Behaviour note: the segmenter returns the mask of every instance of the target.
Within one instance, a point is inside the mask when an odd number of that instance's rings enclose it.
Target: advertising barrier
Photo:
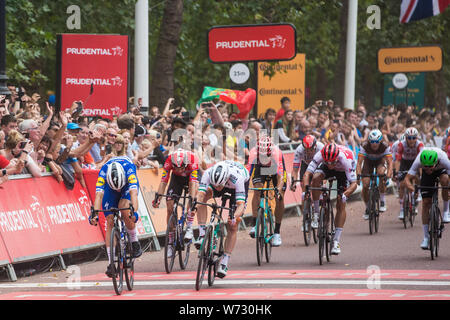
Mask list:
[[[88,222],[90,211],[90,201],[87,192],[77,181],[73,190],[67,190],[62,183],[58,183],[52,176],[12,180],[3,183],[0,189],[0,233],[12,263],[34,260],[40,258],[58,255],[64,253],[86,249],[103,245],[104,241],[99,228],[91,227]]]

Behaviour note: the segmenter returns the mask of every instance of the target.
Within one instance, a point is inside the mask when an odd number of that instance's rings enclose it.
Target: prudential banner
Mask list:
[[[74,34],[60,34],[57,39],[58,75],[57,84],[57,103],[64,110],[71,107],[73,101],[83,100],[84,106],[82,116],[100,116],[112,119],[113,116],[126,112],[127,108],[128,92],[128,36],[118,35]]]

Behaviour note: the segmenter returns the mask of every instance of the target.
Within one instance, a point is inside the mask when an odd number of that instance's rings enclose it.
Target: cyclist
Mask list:
[[[221,279],[227,275],[229,259],[236,243],[238,225],[236,222],[244,213],[246,206],[246,202],[248,194],[249,180],[249,174],[246,168],[241,164],[237,162],[229,160],[225,160],[220,162],[209,168],[203,174],[199,185],[198,198],[198,202],[206,202],[213,197],[220,197],[226,193],[230,193],[232,196],[230,207],[235,203],[236,207],[233,220],[228,220],[227,227],[227,235],[224,245],[224,254],[217,272],[218,275]],[[199,236],[194,245],[199,249],[205,235],[207,214],[205,205],[198,204],[198,208],[193,208],[193,212],[198,210]]]
[[[397,191],[399,190],[400,183],[397,178],[396,175],[395,162],[396,164],[396,155],[399,143],[404,140],[404,134],[402,134],[399,139],[394,142],[391,147],[393,161],[394,163],[393,177],[393,181],[395,181],[396,185]],[[399,197],[398,193],[397,193],[397,197]]]
[[[290,187],[291,191],[295,192],[296,188],[296,184],[293,182],[299,177],[301,181],[301,184],[303,192],[303,198],[305,193],[304,190],[303,177],[309,164],[312,160],[315,154],[323,149],[324,144],[316,139],[313,135],[306,135],[303,139],[301,144],[300,144],[295,151],[292,174],[292,181]],[[299,168],[300,170],[300,177],[299,176]]]
[[[381,131],[377,129],[375,129],[369,132],[368,139],[361,146],[358,157],[356,172],[358,178],[361,174],[368,175],[372,174],[375,167],[377,174],[382,175],[386,173],[387,178],[391,178],[393,167],[391,149],[387,143],[383,141],[383,135]],[[363,185],[362,188],[362,197],[366,207],[365,213],[363,217],[365,220],[369,220],[369,209],[368,207],[369,197],[370,177],[363,177],[362,180]],[[379,183],[380,197],[380,212],[386,211],[385,199],[386,185],[384,180],[380,179]]]
[[[142,251],[137,236],[136,223],[139,218],[137,213],[138,207],[138,197],[139,183],[136,172],[136,167],[132,160],[125,156],[119,156],[111,159],[103,165],[99,173],[96,185],[96,192],[93,210],[108,210],[111,208],[125,208],[131,205],[136,212],[130,212],[130,210],[123,210],[122,215],[126,228],[127,233],[130,235],[133,251],[133,256],[136,258],[142,255]],[[114,225],[114,218],[113,214],[109,212],[104,212],[107,224],[105,241],[108,257],[108,261],[110,261],[110,245],[109,241],[111,232]],[[88,221],[92,225],[97,225],[98,218],[98,214],[91,214]],[[108,277],[112,277],[115,271],[113,265],[109,264],[105,273]]]
[[[197,193],[198,175],[199,163],[197,158],[193,152],[179,148],[169,155],[164,164],[162,171],[162,176],[158,191],[152,203],[153,208],[158,208],[160,204],[161,198],[157,195],[164,194],[170,177],[170,180],[168,190],[168,194],[181,196],[185,186],[189,185],[189,195],[194,199]],[[184,237],[184,242],[189,242],[193,237],[193,232],[192,227],[194,216],[189,209],[187,216],[186,231]],[[173,211],[174,203],[173,198],[166,198],[167,210],[167,223]],[[169,242],[172,243],[174,236],[174,232],[169,232]],[[168,252],[168,257],[172,257],[172,246],[170,246]],[[189,208],[191,207],[191,203],[189,203]],[[171,177],[171,172],[173,173]]]
[[[403,205],[403,201],[405,184],[403,180],[406,174],[400,172],[402,171],[404,172],[409,170],[420,152],[424,148],[424,144],[418,139],[419,135],[418,129],[411,127],[405,131],[405,139],[399,142],[397,149],[395,165],[395,169],[398,173],[397,179],[400,183],[399,189],[399,201],[401,210],[398,219],[404,219]],[[417,197],[417,201],[421,201],[420,193]],[[419,179],[417,175],[415,182],[418,183]]]
[[[335,218],[336,232],[334,236],[333,243],[332,254],[337,255],[341,252],[340,245],[340,238],[342,233],[346,218],[345,204],[347,199],[357,188],[355,169],[356,165],[352,151],[346,147],[331,143],[324,146],[324,148],[314,156],[305,173],[303,180],[307,192],[310,184],[315,187],[320,187],[324,179],[335,177],[337,181],[338,188],[342,187],[344,191],[341,197],[337,198],[337,212]],[[312,196],[314,207],[314,213],[313,220],[311,224],[313,228],[318,228],[319,203],[320,191],[314,190]]]
[[[266,180],[272,180],[273,185],[278,191],[276,199],[275,218],[275,226],[274,233],[271,244],[275,247],[280,246],[282,242],[280,234],[280,228],[284,211],[284,203],[283,198],[286,187],[287,178],[283,154],[279,148],[273,144],[270,136],[261,136],[256,147],[250,150],[247,167],[250,177],[252,177],[252,183],[254,188],[263,188]],[[252,202],[252,222],[253,226],[249,233],[253,239],[255,235],[256,229],[257,210],[260,204],[260,191],[255,190]]]
[[[442,186],[449,186],[450,162],[446,153],[439,148],[431,147],[426,147],[421,151],[414,161],[407,174],[404,180],[406,186],[412,193],[414,189],[413,181],[421,168],[422,170],[422,174],[420,180],[420,186],[434,186],[438,177],[441,185]],[[424,236],[424,239],[420,246],[422,249],[427,250],[429,247],[429,236],[428,232],[429,214],[433,192],[433,190],[421,190],[423,200],[422,207],[422,220]],[[443,222],[446,223],[450,222],[449,211],[448,189],[442,189],[442,198],[444,203]]]

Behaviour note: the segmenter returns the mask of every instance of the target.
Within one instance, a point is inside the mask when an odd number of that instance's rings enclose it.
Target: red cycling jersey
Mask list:
[[[189,177],[189,181],[198,181],[198,176],[199,162],[197,157],[191,152],[187,150],[188,158],[188,164],[185,168],[179,169],[174,167],[172,163],[172,154],[168,156],[164,164],[162,171],[162,175],[161,182],[167,183],[170,177],[171,170],[173,174],[178,176]]]

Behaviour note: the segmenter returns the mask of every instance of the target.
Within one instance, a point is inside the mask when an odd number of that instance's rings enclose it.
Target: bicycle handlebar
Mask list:
[[[126,208],[111,208],[107,210],[93,210],[95,209],[91,208],[91,213],[110,212],[114,213],[118,213],[120,211],[125,210],[129,210],[133,212],[134,214],[134,208],[130,203],[130,207]]]
[[[371,178],[375,177],[382,178],[386,178],[387,175],[385,174],[380,175],[378,174],[369,174],[371,175],[365,174],[361,174],[357,176],[360,177],[367,177]]]

